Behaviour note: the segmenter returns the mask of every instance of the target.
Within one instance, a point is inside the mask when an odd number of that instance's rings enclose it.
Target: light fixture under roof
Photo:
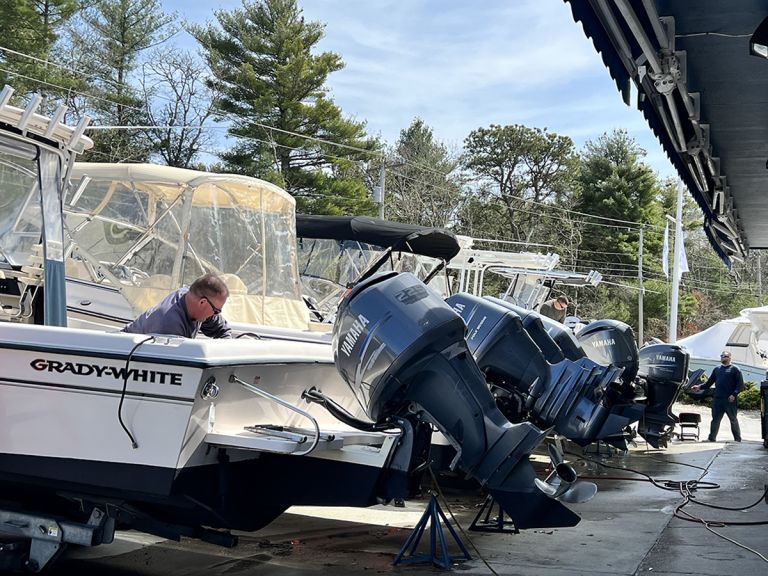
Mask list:
[[[768,58],[768,17],[766,17],[757,28],[750,39],[750,54],[753,55]]]

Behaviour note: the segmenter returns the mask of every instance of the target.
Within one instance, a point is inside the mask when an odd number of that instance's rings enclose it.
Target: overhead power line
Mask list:
[[[639,287],[626,284],[602,280],[601,283],[604,284],[616,286],[630,289],[638,291],[642,290],[643,292],[650,293],[661,294],[661,292],[656,291],[645,288],[639,288]]]
[[[3,68],[0,68],[0,71],[4,72],[10,75],[34,82],[38,84],[55,88],[69,94],[74,94],[88,98],[110,103],[118,106],[122,106],[127,109],[142,111],[142,109],[131,105],[120,103],[110,99],[78,91],[71,88],[65,87],[32,77],[18,73],[14,71]]]
[[[517,200],[554,210],[595,220],[615,223],[610,225],[588,222],[584,224],[597,225],[619,229],[624,228],[633,229],[646,228],[649,232],[653,229],[660,231],[665,227],[652,224],[602,216],[565,208],[548,203],[515,196],[509,196]],[[272,132],[276,132],[327,145],[362,153],[374,157],[385,158],[385,152],[373,150],[299,133],[250,120],[250,124]],[[131,126],[90,126],[89,130],[137,130],[160,129],[166,130],[185,129],[229,129],[228,126],[201,124],[199,125],[153,125]],[[5,69],[0,69],[6,73],[84,97],[98,100],[140,111],[140,108],[120,103],[110,99],[78,91]],[[40,58],[0,46],[0,50],[47,65],[52,65],[88,79],[89,74],[57,62]],[[405,160],[404,164],[445,178],[449,175],[428,166]],[[445,190],[442,186],[417,180],[400,173],[394,172],[397,176],[423,185]],[[264,142],[271,145],[275,145],[299,151],[298,148],[281,145],[274,142]],[[539,215],[529,210],[528,214]],[[542,215],[549,218],[556,218],[550,215]]]
[[[0,45],[0,51],[1,51],[28,59],[42,64],[46,66],[53,66],[71,73],[85,79],[91,79],[93,75],[84,71],[79,70],[70,66],[65,65],[53,60],[40,58],[29,54],[23,53]],[[111,83],[116,83],[112,80],[107,78],[101,78],[101,79]]]

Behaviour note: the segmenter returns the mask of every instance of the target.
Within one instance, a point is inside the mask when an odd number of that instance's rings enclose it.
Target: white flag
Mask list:
[[[689,269],[684,244],[684,239],[682,227],[682,223],[678,223],[677,227],[676,238],[676,247],[680,252],[680,264],[678,273],[678,278],[681,278],[683,273],[689,272]]]
[[[663,240],[662,263],[662,267],[664,274],[668,279],[669,275],[669,235],[668,222],[666,222]]]

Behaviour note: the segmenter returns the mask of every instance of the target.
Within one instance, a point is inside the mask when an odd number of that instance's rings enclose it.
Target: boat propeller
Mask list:
[[[544,481],[536,477],[535,484],[548,497],[568,503],[583,503],[592,499],[598,491],[596,484],[578,479],[578,474],[572,466],[564,461],[561,450],[554,444],[549,444],[548,449],[553,469]]]

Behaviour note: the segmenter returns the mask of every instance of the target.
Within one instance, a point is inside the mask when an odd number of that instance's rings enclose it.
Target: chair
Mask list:
[[[699,427],[701,420],[701,415],[697,413],[679,413],[679,422],[680,430],[679,437],[682,442],[687,437],[691,439],[699,440]]]

